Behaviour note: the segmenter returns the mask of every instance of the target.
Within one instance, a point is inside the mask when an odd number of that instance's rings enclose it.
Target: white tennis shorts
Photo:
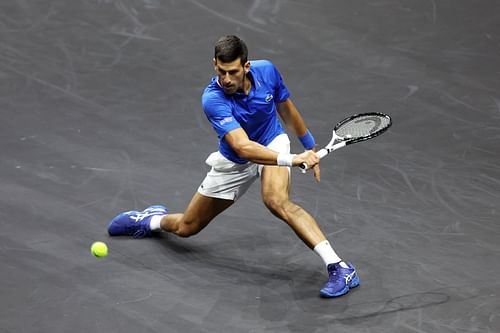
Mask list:
[[[260,177],[262,171],[263,165],[256,164],[252,162],[248,162],[245,164],[238,164],[231,161],[226,158],[218,151],[209,155],[206,162],[211,168],[202,183],[198,188],[198,192],[204,196],[217,198],[236,201],[240,197],[247,191],[256,179]],[[287,134],[281,134],[266,146],[270,149],[280,153],[290,153],[290,141]]]

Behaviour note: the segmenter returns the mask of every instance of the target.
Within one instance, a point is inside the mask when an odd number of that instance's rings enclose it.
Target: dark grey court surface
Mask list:
[[[19,1],[0,2],[0,332],[362,332],[500,332],[500,5],[497,0],[256,1],[171,1],[149,0]],[[208,169],[203,160],[217,148],[216,138],[200,107],[200,95],[212,75],[213,43],[223,34],[237,34],[248,42],[251,58],[270,58],[279,68],[318,143],[327,143],[333,123],[356,112],[383,111],[393,116],[394,126],[382,137],[341,150],[323,161],[321,184],[293,169],[293,199],[314,215],[340,255],[356,264],[363,285],[341,298],[327,301],[317,296],[327,274],[319,257],[300,242],[287,226],[272,216],[261,203],[258,182],[245,197],[197,236],[185,240],[164,233],[152,239],[108,238],[106,223],[119,212],[163,203],[176,213],[183,211]],[[91,257],[89,247],[94,240],[106,241],[111,251],[106,259]],[[293,137],[293,151],[300,151],[300,143]]]

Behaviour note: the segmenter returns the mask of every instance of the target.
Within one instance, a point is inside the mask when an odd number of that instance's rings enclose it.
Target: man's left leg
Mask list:
[[[289,198],[290,172],[287,167],[265,166],[262,171],[262,199],[267,208],[276,216],[288,224],[302,241],[310,248],[314,250],[324,261],[329,273],[329,280],[321,290],[320,295],[324,297],[336,297],[346,294],[350,289],[359,286],[359,279],[352,264],[343,262],[333,249],[313,217],[301,207],[294,203]]]

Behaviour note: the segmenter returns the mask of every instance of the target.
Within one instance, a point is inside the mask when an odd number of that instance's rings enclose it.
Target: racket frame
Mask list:
[[[387,118],[388,122],[387,126],[383,127],[372,133],[368,135],[355,138],[344,138],[334,134],[339,138],[346,141],[346,145],[363,141],[376,137],[388,130],[392,126],[392,121],[391,117],[385,114],[377,112],[370,112],[368,113],[364,113],[353,115],[348,117],[336,124],[333,131],[335,132],[337,130],[343,125],[348,122],[354,119],[364,116],[375,116],[383,118]]]
[[[376,112],[371,112],[367,113],[364,113],[353,115],[344,119],[336,124],[332,132],[332,138],[328,144],[323,148],[316,152],[319,155],[320,159],[332,152],[347,145],[367,140],[378,136],[386,131],[392,125],[392,121],[391,117],[385,114]],[[338,130],[344,123],[363,116],[376,116],[385,118],[389,121],[387,125],[368,135],[355,138],[343,137],[336,134],[336,130]],[[307,163],[303,163],[299,166],[303,174],[308,168]]]

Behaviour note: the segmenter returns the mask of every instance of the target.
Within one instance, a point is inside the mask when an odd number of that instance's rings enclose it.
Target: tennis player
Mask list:
[[[204,91],[201,99],[204,112],[218,136],[219,150],[209,155],[206,162],[211,168],[186,209],[184,213],[168,213],[167,208],[160,205],[151,206],[142,211],[130,211],[119,214],[109,224],[108,231],[111,236],[127,235],[139,238],[151,236],[152,232],[161,230],[173,233],[181,237],[187,237],[197,234],[219,214],[235,203],[247,190],[256,179],[260,179],[262,199],[265,205],[274,215],[288,224],[302,241],[322,258],[329,274],[329,279],[320,292],[321,297],[336,297],[346,294],[350,289],[359,285],[359,279],[353,265],[342,260],[333,249],[313,217],[289,198],[290,180],[290,167],[305,163],[312,168],[316,181],[320,180],[319,156],[314,152],[315,142],[302,117],[291,100],[289,91],[276,67],[267,60],[248,61],[248,52],[245,43],[237,36],[224,36],[216,42],[213,63],[216,74]],[[290,154],[290,140],[279,119],[296,134],[306,150],[299,154]]]

